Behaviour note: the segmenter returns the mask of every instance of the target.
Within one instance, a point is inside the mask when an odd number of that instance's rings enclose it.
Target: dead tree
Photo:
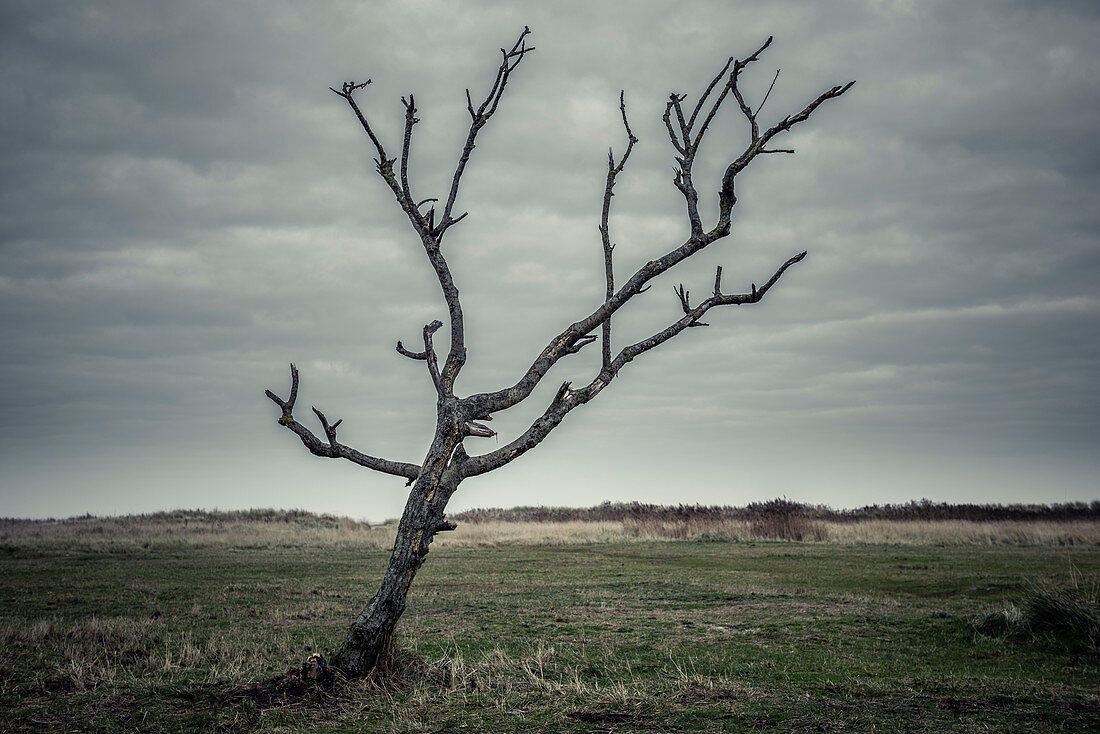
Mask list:
[[[648,288],[647,283],[730,233],[737,175],[759,155],[795,151],[773,146],[773,140],[808,118],[820,105],[845,93],[855,82],[830,88],[798,112],[762,129],[757,119],[776,78],[754,109],[746,100],[739,85],[742,72],[771,45],[771,37],[745,59],[730,58],[694,103],[685,106],[686,95],[670,94],[663,117],[677,163],[673,183],[684,199],[689,233],[685,241],[639,268],[617,287],[612,264],[613,245],[608,225],[613,188],[637,141],[628,123],[623,95],[619,105],[627,143],[618,161],[610,150],[599,228],[605,266],[606,292],[604,302],[552,338],[523,375],[513,384],[498,390],[459,397],[453,387],[467,359],[462,306],[442,245],[449,230],[467,216],[456,209],[460,186],[478,135],[496,112],[514,71],[534,47],[527,46],[528,27],[510,49],[501,49],[502,59],[487,96],[477,105],[466,90],[470,126],[445,198],[416,198],[407,172],[414,129],[419,120],[413,95],[401,99],[405,110],[400,156],[392,158],[356,100],[356,93],[371,82],[348,82],[333,91],[348,104],[377,153],[374,164],[419,238],[437,278],[446,306],[450,341],[447,354],[440,362],[432,337],[444,325],[439,319],[425,326],[416,352],[397,341],[397,353],[425,364],[436,394],[436,428],[428,451],[420,465],[370,456],[338,441],[339,419],[330,423],[325,414],[313,407],[324,436],[316,435],[294,417],[299,385],[299,371],[291,364],[291,389],[285,400],[266,390],[266,395],[282,409],[278,422],[295,433],[313,455],[347,460],[374,470],[404,478],[412,487],[399,524],[389,565],[378,590],[350,627],[346,639],[332,657],[332,665],[349,678],[370,672],[387,652],[396,625],[405,608],[409,588],[436,534],[457,527],[444,514],[449,499],[463,480],[498,469],[538,445],[572,410],[591,401],[633,360],[689,328],[707,326],[701,320],[711,308],[759,303],[790,267],[804,259],[805,251],[788,258],[763,284],[740,294],[723,292],[722,268],[718,266],[711,293],[693,305],[685,286],[674,289],[684,315],[652,336],[614,351],[611,330],[612,317],[633,298]],[[497,435],[485,424],[492,416],[525,400],[559,361],[602,338],[602,361],[597,375],[580,387],[564,381],[547,407],[519,437],[488,453],[469,453],[464,439]],[[734,101],[750,127],[750,143],[725,169],[718,187],[718,217],[711,226],[704,226],[693,170],[699,148],[714,118],[728,98]]]

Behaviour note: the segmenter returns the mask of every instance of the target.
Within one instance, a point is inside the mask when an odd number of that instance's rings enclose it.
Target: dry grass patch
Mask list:
[[[568,710],[575,720],[585,721],[587,717],[615,713],[626,716],[623,721],[653,716],[676,704],[716,696],[750,697],[759,692],[730,676],[700,673],[691,659],[676,659],[671,654],[658,670],[634,671],[628,661],[615,661],[614,669],[602,671],[600,676],[593,676],[590,661],[577,660],[575,654],[565,654],[560,645],[539,643],[531,649],[518,653],[496,648],[472,661],[466,659],[459,651],[429,663],[429,675],[447,696],[471,697],[490,696],[512,701],[539,701],[542,706],[549,700]],[[438,693],[427,686],[421,688],[420,695],[430,698]],[[527,712],[515,708],[517,714]]]
[[[961,546],[973,545],[982,546],[1100,546],[1100,522],[1093,520],[1052,521],[1034,520],[971,521],[963,520],[920,520],[906,521],[884,520],[867,520],[851,523],[826,523],[829,542],[845,544]]]
[[[633,535],[619,522],[582,521],[548,522],[512,522],[462,523],[456,531],[438,534],[433,543],[440,547],[485,547],[514,544],[527,545],[558,546],[591,543],[623,542],[639,535]]]
[[[235,548],[263,549],[278,547],[322,546],[384,550],[392,546],[396,528],[392,526],[374,526],[344,518],[318,516],[302,512],[259,511],[251,513],[172,512],[149,515],[98,518],[89,516],[57,520],[25,520],[0,518],[0,548],[43,551],[58,550],[97,552],[168,551],[183,549],[212,549]]]
[[[276,632],[267,633],[263,647],[251,646],[237,635],[216,630],[202,637],[187,631],[171,631],[157,618],[140,618],[93,616],[77,620],[54,618],[33,620],[17,617],[0,619],[0,648],[19,655],[24,663],[17,671],[0,662],[0,681],[17,683],[21,689],[43,693],[85,691],[138,684],[152,677],[168,685],[177,679],[194,681],[195,671],[203,671],[203,683],[238,679],[270,664],[271,656],[277,652],[290,655],[297,651],[287,637]]]

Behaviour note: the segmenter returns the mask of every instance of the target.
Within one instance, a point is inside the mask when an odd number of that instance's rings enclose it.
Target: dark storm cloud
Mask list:
[[[659,282],[616,320],[618,344],[645,337],[679,317],[671,287],[681,282],[701,294],[723,263],[729,290],[762,282],[789,254],[812,252],[759,307],[725,310],[629,368],[600,402],[573,416],[536,459],[464,495],[466,503],[581,502],[607,498],[743,502],[774,489],[775,464],[788,464],[779,482],[786,493],[841,505],[909,497],[933,486],[983,499],[1051,499],[1029,483],[1057,455],[1057,478],[1075,498],[1095,496],[1100,252],[1099,52],[1100,16],[1089,3],[700,3],[689,16],[665,3],[563,3],[498,6],[478,3],[4,3],[0,30],[0,176],[0,378],[7,394],[0,441],[2,515],[140,510],[179,505],[298,505],[376,517],[397,512],[400,485],[310,458],[274,425],[261,388],[286,391],[288,360],[302,367],[303,400],[345,419],[344,440],[365,450],[416,461],[431,425],[423,371],[392,353],[394,340],[414,341],[423,324],[442,315],[437,285],[371,162],[373,151],[329,85],[372,77],[360,100],[393,156],[399,143],[403,95],[414,91],[419,109],[411,176],[421,198],[445,191],[464,135],[464,87],[483,95],[501,47],[529,23],[538,49],[517,73],[499,114],[481,136],[458,204],[471,216],[451,232],[448,249],[467,312],[470,360],[460,389],[491,389],[514,381],[551,335],[598,303],[603,289],[596,232],[607,147],[623,150],[617,93],[624,88],[639,146],[618,185],[612,222],[619,278],[681,240],[687,228],[671,179],[671,151],[660,118],[669,90],[696,95],[731,53],[746,54],[775,33],[773,49],[744,77],[749,101],[759,101],[777,66],[783,69],[762,118],[779,119],[833,84],[857,78],[857,86],[787,138],[796,156],[770,156],[742,175],[733,237]],[[716,121],[695,174],[707,216],[714,216],[714,182],[747,133],[732,106]],[[551,378],[548,392],[493,422],[503,436],[523,429],[562,379],[583,379],[599,356],[581,353]],[[690,471],[669,464],[625,477],[621,467],[655,446],[684,457]],[[574,492],[552,476],[565,462],[577,476],[567,484],[607,489]]]

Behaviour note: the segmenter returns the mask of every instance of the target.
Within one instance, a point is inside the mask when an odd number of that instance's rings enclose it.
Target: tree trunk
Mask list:
[[[457,484],[446,472],[448,462],[459,440],[457,431],[439,431],[419,476],[415,482],[403,512],[388,567],[380,586],[367,606],[354,620],[344,642],[332,657],[332,666],[351,679],[365,676],[381,663],[389,651],[394,630],[406,607],[406,599],[413,580],[428,553],[429,545],[437,532],[454,529],[454,524],[444,520],[444,509]]]

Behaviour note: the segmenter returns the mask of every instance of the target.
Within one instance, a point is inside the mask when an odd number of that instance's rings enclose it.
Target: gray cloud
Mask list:
[[[361,102],[391,151],[399,145],[403,95],[414,92],[420,109],[411,178],[423,198],[445,191],[464,135],[464,87],[483,95],[501,47],[528,23],[538,49],[516,74],[504,104],[480,140],[459,203],[471,216],[452,231],[448,251],[467,310],[470,357],[461,390],[492,389],[514,381],[550,336],[600,302],[603,285],[596,231],[607,147],[623,150],[617,92],[624,88],[639,146],[618,185],[612,222],[619,278],[678,242],[687,228],[671,178],[672,154],[660,118],[669,91],[697,94],[730,54],[747,54],[772,33],[776,44],[746,77],[749,100],[760,100],[777,66],[783,69],[762,117],[778,120],[833,84],[858,78],[855,89],[787,138],[798,154],[759,161],[742,177],[733,237],[661,280],[615,321],[618,344],[645,337],[678,317],[674,284],[705,293],[720,263],[729,289],[762,282],[788,255],[812,252],[760,306],[725,310],[634,365],[526,460],[462,489],[455,504],[586,503],[606,499],[740,503],[779,494],[841,506],[912,498],[1045,501],[1096,498],[1100,295],[1100,163],[1097,35],[1100,17],[1090,3],[699,3],[688,16],[666,3],[568,3],[499,7],[473,2],[158,4],[98,1],[67,6],[5,1],[0,24],[0,144],[0,333],[6,408],[0,426],[0,515],[139,511],[176,506],[298,506],[379,518],[400,511],[402,482],[311,458],[276,425],[261,389],[286,390],[288,360],[302,367],[302,399],[346,420],[341,435],[351,445],[401,459],[418,460],[433,420],[425,374],[392,351],[443,312],[434,278],[370,162],[373,151],[329,85],[372,76]],[[716,122],[696,173],[708,217],[715,211],[714,184],[747,133],[732,106]],[[599,361],[595,352],[570,358],[532,400],[493,422],[504,437],[522,430],[564,379],[583,379]],[[652,464],[656,452],[679,460]]]

